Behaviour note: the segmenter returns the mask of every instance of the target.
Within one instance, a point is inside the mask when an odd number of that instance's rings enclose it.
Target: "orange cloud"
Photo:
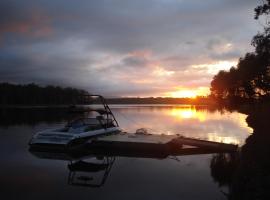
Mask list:
[[[152,56],[152,51],[148,50],[140,50],[136,51],[133,51],[128,54],[131,56],[139,57],[148,58]]]
[[[27,19],[19,19],[12,21],[10,21],[6,23],[1,25],[0,30],[0,34],[14,33],[19,34],[26,36],[43,37],[51,35],[53,31],[52,27],[50,25],[50,18],[42,13],[43,12],[37,11],[36,10],[31,13],[29,18]]]

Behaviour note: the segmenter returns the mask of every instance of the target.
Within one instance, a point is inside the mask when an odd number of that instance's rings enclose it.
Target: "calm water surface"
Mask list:
[[[162,159],[133,157],[95,158],[84,158],[84,162],[93,159],[99,162],[108,164],[107,169],[94,172],[83,172],[83,175],[73,174],[70,165],[71,161],[53,158],[49,159],[43,159],[28,152],[28,143],[33,133],[48,128],[62,126],[69,117],[60,109],[8,109],[1,110],[0,135],[0,150],[1,168],[0,173],[1,199],[148,199],[227,199],[225,193],[230,193],[227,185],[220,182],[213,175],[211,164],[214,155],[197,155],[169,157]],[[253,131],[246,122],[247,115],[237,112],[231,112],[224,110],[217,110],[206,107],[182,106],[139,106],[133,105],[127,106],[115,105],[111,108],[123,130],[131,132],[143,127],[153,134],[179,134],[187,136],[243,145]],[[88,186],[81,186],[71,183],[76,182],[76,175],[81,180],[85,177],[90,177]],[[70,177],[74,175],[74,180]]]

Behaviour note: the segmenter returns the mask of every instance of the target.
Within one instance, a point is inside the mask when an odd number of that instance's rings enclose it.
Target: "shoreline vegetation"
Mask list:
[[[224,101],[236,105],[241,105],[244,103],[249,103],[253,104],[260,103],[270,102],[270,25],[269,21],[270,7],[270,0],[266,1],[262,1],[262,3],[254,9],[255,13],[254,19],[257,20],[261,17],[265,17],[266,21],[263,27],[263,32],[260,32],[252,38],[251,44],[254,48],[254,52],[249,52],[239,59],[237,66],[232,66],[229,71],[222,70],[217,73],[213,78],[211,85],[211,96],[218,102],[223,103]]]
[[[0,83],[0,108],[30,108],[37,107],[35,108],[53,107],[61,107],[65,108],[74,105],[88,105],[92,103],[95,104],[95,100],[91,101],[83,99],[90,93],[86,91],[68,87],[69,88],[62,88],[58,86],[49,86],[41,87],[33,83],[25,85],[17,85],[6,83]],[[119,104],[128,105],[177,105],[210,106],[218,107],[235,108],[239,106],[249,105],[269,105],[270,103],[267,98],[262,99],[256,98],[249,99],[249,98],[234,97],[228,98],[216,98],[211,95],[207,97],[201,96],[194,98],[184,98],[162,97],[130,97],[106,98],[107,103],[113,105],[121,105]]]
[[[90,94],[86,91],[68,87],[69,88],[64,88],[57,86],[48,86],[42,87],[37,85],[33,83],[24,85],[18,85],[7,83],[0,83],[0,107],[40,107],[40,106],[44,107],[63,106],[63,107],[71,105],[80,104],[89,104],[89,101],[85,101],[84,96]],[[215,103],[211,98],[206,97],[186,98],[155,97],[147,97],[143,98],[137,97],[121,97],[117,98],[106,98],[107,104],[166,104],[164,105],[174,104],[207,105]]]
[[[0,83],[0,108],[30,108],[37,107],[35,108],[54,107],[61,107],[65,108],[74,105],[87,105],[91,103],[90,101],[82,97],[89,95],[87,91],[68,87],[64,88],[57,86],[51,86],[51,85],[42,87],[37,85],[33,83],[24,85],[19,85],[7,83]],[[121,105],[119,104],[128,105],[189,105],[200,106],[229,107],[233,107],[239,105],[240,101],[242,103],[240,105],[249,105],[268,104],[264,101],[255,100],[251,101],[243,98],[238,98],[238,104],[236,104],[229,99],[221,99],[217,100],[211,96],[203,97],[205,96],[199,96],[195,98],[184,98],[162,97],[122,97],[106,98],[107,103],[113,105]],[[91,102],[95,104],[94,100]]]

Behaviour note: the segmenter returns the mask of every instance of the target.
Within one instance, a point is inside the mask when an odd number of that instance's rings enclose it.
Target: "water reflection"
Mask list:
[[[37,125],[41,123],[45,123],[50,124],[59,123],[73,119],[73,118],[78,116],[78,114],[70,114],[68,113],[68,109],[63,107],[22,107],[20,108],[0,108],[0,127],[9,128],[7,127],[18,125],[28,125],[33,126]]]
[[[70,185],[76,186],[95,187],[100,187],[104,185],[111,171],[112,167],[116,160],[116,158],[120,157],[142,159],[142,158],[163,160],[170,159],[176,162],[180,162],[180,156],[198,155],[207,154],[226,152],[226,150],[220,150],[216,148],[210,149],[199,147],[180,148],[180,146],[176,145],[159,145],[159,147],[156,145],[149,146],[139,145],[131,147],[116,146],[112,145],[104,146],[102,148],[97,146],[87,147],[82,150],[75,152],[61,152],[49,149],[48,150],[44,149],[40,150],[30,148],[29,151],[31,154],[40,159],[48,159],[52,161],[56,161],[58,160],[63,161],[67,161],[67,167],[69,171],[67,182]]]
[[[30,151],[31,154],[40,159],[48,159],[52,161],[55,161],[59,160],[67,162],[68,175],[67,182],[69,185],[77,186],[94,187],[100,187],[104,185],[115,161],[115,157],[111,156],[105,156],[89,154],[72,154],[49,151]]]
[[[150,130],[154,134],[179,134],[184,136],[204,139],[213,141],[238,144],[242,145],[244,142],[246,137],[252,132],[252,128],[247,125],[246,120],[247,115],[236,111],[230,111],[223,109],[213,108],[205,106],[192,106],[186,105],[184,106],[148,107],[142,107],[132,106],[125,109],[118,107],[114,107],[115,115],[120,121],[121,127],[129,132],[133,132],[138,128],[144,127]]]
[[[73,162],[74,161],[70,161],[70,164],[68,164],[69,173],[68,180],[68,184],[77,186],[96,187],[100,187],[104,185],[106,181],[112,167],[115,160],[115,157],[105,157],[101,158],[99,157],[95,159],[99,161],[97,164],[97,162],[81,160]],[[95,179],[100,179],[98,180]]]
[[[221,142],[238,144],[242,145],[244,142],[246,137],[252,132],[252,128],[248,127],[246,120],[247,115],[236,111],[232,111],[204,106],[191,106],[187,105],[181,106],[158,106],[154,105],[142,106],[113,105],[112,109],[121,127],[128,132],[134,132],[139,128],[145,127],[154,134],[175,134]],[[28,125],[35,126],[41,123],[51,124],[64,123],[79,116],[79,114],[68,114],[66,108],[44,108],[16,108],[0,109],[0,127],[6,127],[17,125]]]
[[[27,144],[33,133],[68,121],[70,116],[62,109],[5,109],[0,111],[0,156],[2,160],[0,173],[1,199],[18,199],[18,196],[27,199],[53,199],[56,195],[61,199],[77,198],[82,199],[180,199],[225,199],[269,199],[268,191],[269,185],[269,166],[270,142],[268,117],[269,113],[269,106],[258,109],[247,108],[233,111],[206,107],[178,106],[125,106],[111,106],[121,127],[132,132],[141,127],[152,128],[154,133],[180,134],[188,136],[231,142],[240,142],[243,146],[239,154],[215,154],[214,158],[211,154],[200,155],[195,152],[180,157],[180,153],[170,156],[166,153],[140,152],[96,152],[74,158],[65,158],[64,163],[60,155],[51,160],[45,159],[38,159],[29,153]],[[87,172],[86,168],[92,166],[94,158],[94,164],[101,164],[105,158],[117,158],[103,180],[105,172],[98,169],[97,173]],[[79,180],[97,185],[101,183],[102,187],[97,190],[90,190],[83,187],[74,187],[68,184]],[[75,171],[73,182],[67,177]],[[69,169],[70,160],[77,167]],[[99,169],[106,169],[106,165],[102,165]],[[169,158],[178,158],[179,162]]]
[[[269,173],[270,162],[269,158],[270,152],[270,144],[269,123],[268,119],[270,107],[260,107],[249,111],[247,121],[248,125],[252,127],[254,131],[246,140],[244,145],[242,146],[241,151],[236,154],[232,154],[228,155],[222,154],[215,155],[212,159],[211,164],[211,174],[214,179],[221,187],[227,186],[227,192],[222,191],[228,199],[269,199],[270,197],[269,189],[270,185],[270,171]]]
[[[180,120],[191,119],[196,119],[201,122],[205,121],[206,119],[206,114],[205,112],[197,111],[196,107],[195,106],[192,106],[188,107],[174,107],[169,111],[168,112],[169,115],[171,115],[176,118]]]

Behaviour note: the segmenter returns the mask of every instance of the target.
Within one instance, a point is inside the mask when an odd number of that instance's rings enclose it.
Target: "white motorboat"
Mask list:
[[[87,111],[91,112],[91,117],[84,118],[80,118],[72,121],[65,126],[60,128],[44,130],[34,134],[29,143],[30,147],[38,147],[42,146],[42,147],[50,145],[53,146],[67,146],[75,144],[79,144],[87,140],[101,136],[114,134],[120,132],[121,130],[114,116],[109,107],[102,96],[98,95],[88,95],[92,98],[99,99],[101,103],[102,108],[98,108],[89,110]]]

